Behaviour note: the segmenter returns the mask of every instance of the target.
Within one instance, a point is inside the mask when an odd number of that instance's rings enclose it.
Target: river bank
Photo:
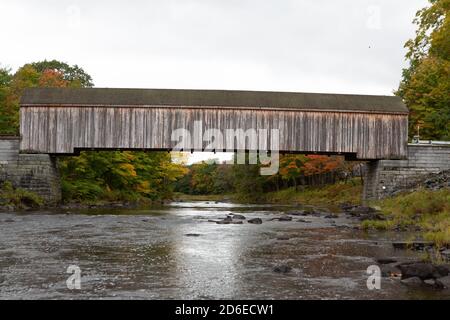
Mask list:
[[[337,206],[341,204],[361,205],[361,200],[362,186],[361,179],[357,178],[332,184],[320,186],[299,186],[296,190],[294,187],[285,189],[279,191],[263,193],[255,200],[251,193],[247,194],[219,194],[195,195],[178,193],[174,194],[173,200],[178,201],[232,201],[242,203],[290,204],[294,205],[298,204],[315,205],[332,205]]]

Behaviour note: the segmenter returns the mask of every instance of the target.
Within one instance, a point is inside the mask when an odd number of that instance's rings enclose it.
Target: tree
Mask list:
[[[411,137],[417,133],[417,126],[420,126],[420,134],[422,138],[448,140],[450,139],[450,25],[450,0],[429,0],[430,6],[418,11],[413,22],[418,26],[415,38],[407,41],[404,47],[408,49],[406,58],[409,62],[409,67],[403,70],[402,80],[396,94],[402,97],[410,110],[409,132]]]
[[[64,75],[60,72],[55,70],[49,69],[45,69],[41,74],[38,84],[39,87],[67,87],[71,84],[70,83],[69,81],[64,79]]]
[[[279,172],[282,180],[289,182],[291,181],[297,190],[298,180],[303,177],[317,176],[336,171],[343,170],[344,168],[344,162],[342,157],[335,156],[315,155],[301,155],[287,154],[280,157],[280,167]]]
[[[328,173],[336,170],[339,168],[341,168],[344,162],[342,157],[333,156],[315,155],[307,155],[304,164],[304,176],[318,175]]]
[[[47,70],[51,70],[58,73],[62,74],[63,79],[67,81],[73,87],[91,87],[94,85],[92,81],[92,77],[88,74],[81,68],[75,64],[71,66],[66,63],[55,60],[47,61],[47,60],[31,63],[31,65],[37,72],[42,73]]]
[[[43,61],[30,63],[20,67],[12,76],[9,69],[0,69],[0,134],[19,134],[19,101],[24,89],[32,87],[89,87],[93,85],[91,76],[82,69],[76,65],[71,66],[66,63],[54,60],[50,61]]]
[[[4,89],[5,97],[3,101],[1,101],[0,112],[4,121],[0,129],[0,134],[18,134],[19,130],[19,103],[20,97],[24,89],[28,87],[34,87],[38,86],[40,75],[36,70],[29,65],[25,65],[19,69],[11,78],[7,85]]]
[[[154,200],[170,198],[174,181],[186,173],[186,169],[182,166],[171,162],[170,155],[166,152],[141,152],[119,151],[100,151],[98,152],[81,152],[80,156],[68,157],[59,163],[60,171],[63,183],[63,199],[68,200],[93,200],[102,199],[127,201],[131,200],[148,199]]]
[[[218,165],[215,163],[200,162],[200,163],[193,164],[191,170],[192,174],[190,183],[190,187],[194,194],[211,194],[215,193],[214,186],[214,178],[216,170]]]
[[[12,120],[13,115],[6,109],[6,103],[9,92],[9,88],[12,77],[11,72],[10,74],[10,69],[4,68],[0,68],[0,133],[7,134],[13,133],[12,130],[8,130],[9,124]]]
[[[297,179],[303,175],[305,169],[304,165],[307,161],[307,157],[304,155],[298,155],[288,154],[280,157],[280,167],[279,171],[282,179],[285,180],[294,182],[295,189],[297,189]]]
[[[260,165],[256,164],[237,164],[233,166],[233,174],[234,188],[236,192],[243,200],[252,201],[257,201],[261,200],[264,196],[264,183],[267,177],[260,175]]]

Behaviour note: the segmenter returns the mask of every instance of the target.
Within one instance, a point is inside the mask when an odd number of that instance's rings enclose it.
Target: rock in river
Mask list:
[[[353,205],[349,203],[342,203],[338,206],[344,211],[349,211],[353,209],[353,208],[357,206],[355,205]]]
[[[402,274],[402,279],[417,277],[423,280],[430,279],[434,279],[449,275],[448,274],[448,270],[434,265],[430,263],[420,262],[415,262],[411,263],[402,263],[397,266],[400,270]]]
[[[401,275],[401,270],[394,264],[382,264],[380,267],[382,275],[382,277],[400,277]]]
[[[208,220],[208,222],[213,222],[217,224],[243,224],[242,220],[238,221],[232,221],[234,220],[230,217],[232,216],[227,216],[227,217],[221,220]]]
[[[443,289],[450,289],[450,276],[445,276],[447,277],[443,277],[436,279],[436,284]]]
[[[305,211],[301,210],[299,211],[290,211],[286,212],[286,214],[294,216],[303,216],[308,214],[305,214]]]
[[[445,249],[447,250],[444,250],[440,252],[442,257],[445,259],[443,260],[450,261],[450,249]]]
[[[293,218],[290,216],[280,216],[280,217],[269,219],[269,221],[277,220],[280,221],[292,221]]]
[[[214,221],[218,224],[243,224],[243,222],[241,221],[233,221],[223,220],[221,221]]]
[[[310,210],[305,210],[305,212],[307,215],[320,216],[321,214],[321,212],[317,211],[314,209],[308,209]]]
[[[424,280],[424,284],[431,287],[435,289],[439,289],[440,290],[444,288],[443,285],[436,280],[434,279],[426,279],[428,280]]]
[[[433,243],[428,241],[416,241],[412,242],[400,241],[396,241],[398,242],[393,242],[392,244],[395,249],[399,249],[403,250],[408,249],[419,250],[423,250],[429,247],[433,247]]]
[[[279,273],[288,273],[293,269],[289,266],[285,265],[278,265],[280,266],[275,266],[273,269],[274,272]]]
[[[252,218],[254,219],[250,219],[249,218],[248,223],[255,224],[262,224],[262,219],[258,218]]]
[[[232,212],[229,216],[233,217],[232,218],[232,219],[236,219],[245,220],[246,218],[245,216],[237,214],[232,214]]]
[[[409,287],[413,287],[416,288],[421,287],[425,284],[424,283],[419,277],[412,277],[410,278],[409,278],[401,280],[401,283]]]
[[[392,258],[380,258],[376,259],[377,263],[382,264],[389,264],[397,262],[397,260]]]

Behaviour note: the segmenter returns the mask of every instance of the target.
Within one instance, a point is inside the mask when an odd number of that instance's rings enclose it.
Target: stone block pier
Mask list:
[[[20,141],[20,137],[10,136],[0,136],[0,184],[6,181],[10,181],[15,188],[22,188],[34,192],[43,198],[48,205],[57,204],[61,199],[61,194],[60,179],[55,158],[47,154],[23,154],[19,153]]]
[[[414,187],[424,179],[428,174],[437,173],[450,169],[450,143],[445,143],[432,142],[428,143],[409,144],[407,149],[408,155],[407,160],[387,160],[371,161],[367,163],[364,181],[363,197],[365,200],[380,199],[394,195],[400,192],[409,190]]]

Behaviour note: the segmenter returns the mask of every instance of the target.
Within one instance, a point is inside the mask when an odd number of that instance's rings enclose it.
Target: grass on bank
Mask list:
[[[89,181],[68,181],[62,180],[61,185],[63,204],[72,204],[93,205],[98,206],[107,205],[113,203],[133,203],[141,205],[148,205],[152,203],[152,200],[143,196],[137,192],[130,190],[112,190],[108,188],[104,188],[96,183]]]
[[[262,193],[255,194],[253,191],[246,194],[236,194],[204,195],[191,195],[179,193],[174,194],[173,199],[179,201],[231,201],[243,203],[260,203],[283,204],[296,204],[325,205],[336,205],[341,203],[360,204],[361,200],[362,184],[360,178],[355,178],[346,182],[342,181],[332,185],[316,186],[301,186],[296,191],[294,187],[274,192]]]
[[[174,193],[173,197],[171,198],[175,201],[224,201],[232,199],[234,199],[234,195],[194,195],[179,193]]]
[[[268,193],[266,197],[268,203],[297,203],[313,205],[336,205],[342,203],[347,203],[356,205],[361,203],[362,186],[361,179],[355,178],[347,181],[348,182],[342,181],[331,185],[317,186],[307,186],[297,190],[293,188],[286,189],[275,192]]]
[[[7,181],[3,183],[0,189],[0,206],[12,206],[16,209],[36,208],[44,206],[44,200],[36,194],[32,192],[19,188],[14,188],[11,182]]]
[[[409,193],[400,195],[375,202],[374,204],[380,207],[385,216],[386,220],[380,221],[367,220],[362,223],[363,229],[392,230],[411,230],[419,232],[426,241],[432,241],[437,247],[441,247],[450,245],[450,188],[445,188],[435,191],[422,189]]]

